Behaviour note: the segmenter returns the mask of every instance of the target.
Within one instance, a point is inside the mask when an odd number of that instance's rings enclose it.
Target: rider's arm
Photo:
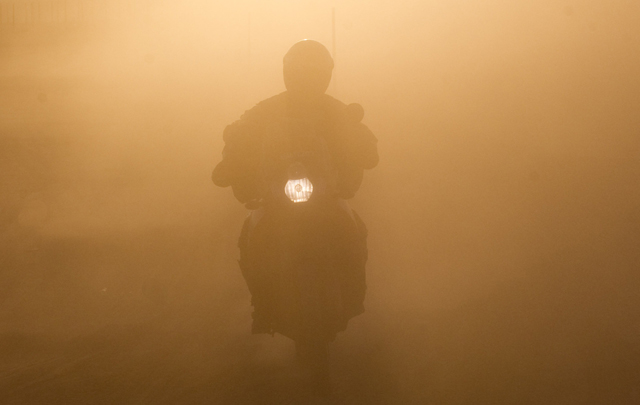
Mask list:
[[[351,131],[351,138],[349,144],[350,151],[354,159],[354,163],[363,169],[372,169],[378,164],[379,158],[377,148],[377,139],[371,131],[363,123],[357,123]]]
[[[212,174],[212,181],[218,186],[223,187],[227,187],[232,185],[239,169],[242,153],[238,145],[237,137],[233,135],[235,127],[239,126],[238,120],[236,122],[226,127],[223,134],[225,145],[222,153],[223,159],[215,168]]]
[[[244,203],[252,199],[256,198],[257,188],[257,178],[256,173],[259,160],[259,143],[255,138],[255,131],[252,131],[252,127],[241,119],[226,127],[223,136],[225,142],[225,146],[223,152],[223,160],[217,165],[212,174],[212,179],[215,184],[222,187],[232,186],[234,195],[239,201]]]

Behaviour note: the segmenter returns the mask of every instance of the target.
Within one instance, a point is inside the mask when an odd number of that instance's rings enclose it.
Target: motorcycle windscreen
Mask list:
[[[287,196],[291,201],[295,203],[308,201],[312,194],[313,190],[313,185],[307,177],[302,179],[290,180],[286,183],[284,191]]]

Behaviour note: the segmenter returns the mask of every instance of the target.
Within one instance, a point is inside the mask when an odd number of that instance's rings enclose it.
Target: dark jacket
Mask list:
[[[327,95],[312,104],[303,105],[294,101],[286,91],[261,102],[243,114],[240,119],[226,127],[223,134],[225,145],[223,152],[223,159],[213,171],[212,179],[215,184],[222,187],[231,186],[237,199],[242,202],[261,199],[265,193],[265,179],[273,172],[279,170],[278,165],[282,157],[295,153],[297,146],[307,138],[298,135],[312,133],[317,138],[323,139],[329,154],[336,180],[337,194],[342,198],[352,198],[360,186],[364,169],[371,169],[378,164],[377,140],[370,130],[360,122],[362,114],[358,114],[359,107],[349,106]]]

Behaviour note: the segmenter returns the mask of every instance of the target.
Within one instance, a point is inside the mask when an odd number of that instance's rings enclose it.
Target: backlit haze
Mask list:
[[[322,42],[335,56],[334,79],[327,93],[347,103],[359,102],[365,109],[364,122],[377,136],[381,164],[365,174],[362,188],[350,202],[369,229],[366,312],[353,320],[332,346],[336,404],[640,404],[640,3],[626,0],[540,1],[261,1],[145,0],[0,1],[0,390],[12,404],[43,403],[291,403],[305,394],[290,387],[293,349],[286,338],[250,335],[251,299],[238,267],[236,242],[247,211],[227,189],[216,188],[209,175],[221,158],[223,128],[261,100],[283,91],[282,58],[292,44],[307,37]],[[332,8],[335,12],[335,38],[332,34]]]

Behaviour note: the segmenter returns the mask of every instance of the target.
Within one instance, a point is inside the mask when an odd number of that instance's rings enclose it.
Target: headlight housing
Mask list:
[[[306,177],[301,179],[289,180],[286,184],[284,189],[285,193],[290,200],[295,203],[308,201],[312,194],[313,190],[313,186],[310,180]]]

